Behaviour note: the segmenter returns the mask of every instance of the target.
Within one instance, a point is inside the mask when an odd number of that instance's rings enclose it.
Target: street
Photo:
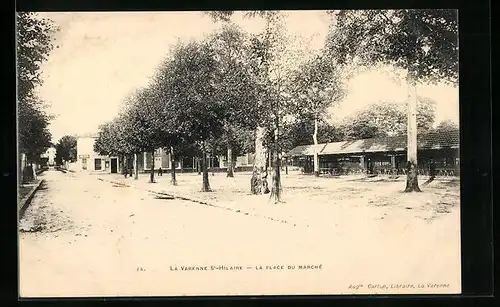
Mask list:
[[[235,295],[282,294],[397,293],[406,289],[367,287],[372,284],[402,284],[406,283],[439,284],[444,286],[413,289],[412,293],[455,293],[460,291],[460,260],[459,211],[456,207],[450,213],[431,223],[421,221],[389,219],[385,221],[343,213],[343,222],[335,227],[327,227],[320,223],[316,228],[312,220],[309,227],[281,222],[177,199],[157,199],[153,194],[137,188],[121,186],[98,180],[96,176],[83,173],[63,173],[52,169],[40,175],[46,182],[46,188],[38,191],[20,224],[22,230],[19,237],[20,261],[20,296],[139,296],[231,294]],[[350,284],[363,285],[356,290]],[[292,271],[288,266],[296,266]]]

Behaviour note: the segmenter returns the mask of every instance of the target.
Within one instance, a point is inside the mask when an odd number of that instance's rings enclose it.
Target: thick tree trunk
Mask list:
[[[150,181],[148,182],[152,183],[155,183],[154,177],[155,165],[155,154],[154,150],[152,151],[151,152],[151,164]]]
[[[251,194],[264,194],[266,189],[263,189],[263,176],[264,168],[266,164],[266,157],[263,142],[265,134],[265,127],[257,127],[256,131],[255,148],[255,156],[251,181]]]
[[[268,182],[269,169],[273,168],[272,167],[268,162],[271,161],[271,153],[269,149],[266,150],[266,163],[265,166],[264,171],[262,174],[262,188],[263,194],[267,194],[270,193]]]
[[[233,164],[232,152],[232,148],[231,145],[228,145],[227,152],[227,177],[234,177]]]
[[[176,169],[175,160],[174,149],[171,145],[170,150],[170,156],[172,168],[171,173],[171,184],[175,186],[176,184],[177,186],[176,173]]]
[[[202,192],[211,192],[211,189],[209,183],[209,178],[207,164],[207,154],[205,146],[205,142],[203,140],[202,145],[202,159],[201,163],[202,173]]]
[[[314,175],[317,177],[319,177],[319,155],[317,147],[318,143],[317,139],[318,129],[318,122],[317,118],[315,118],[314,123],[314,131],[313,135],[314,147],[314,162],[313,160],[314,168]]]
[[[408,80],[408,100],[407,129],[407,180],[406,185],[405,192],[419,192],[421,191],[418,184],[417,167],[417,121],[416,119],[417,107],[416,84],[415,79],[411,71],[408,71],[407,82]]]
[[[274,135],[275,133],[274,159],[274,163],[272,181],[272,188],[270,197],[274,202],[275,204],[281,201],[281,182],[280,171],[281,167],[279,149],[279,134],[278,125],[275,131]]]
[[[134,153],[134,168],[135,174],[134,179],[137,180],[138,178],[138,158],[137,153]]]

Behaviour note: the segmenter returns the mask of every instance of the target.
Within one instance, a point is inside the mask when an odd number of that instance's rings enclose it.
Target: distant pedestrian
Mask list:
[[[431,159],[429,165],[429,174],[431,179],[433,180],[435,178],[436,174],[436,172],[435,163],[433,159]]]
[[[162,172],[163,173],[161,166],[158,170],[158,176],[162,176]]]

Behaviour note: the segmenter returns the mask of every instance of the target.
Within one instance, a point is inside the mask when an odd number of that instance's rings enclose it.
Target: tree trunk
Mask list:
[[[313,160],[314,168],[314,175],[317,177],[319,177],[319,156],[317,147],[318,143],[317,139],[318,129],[318,122],[317,118],[315,118],[314,123],[314,131],[313,135],[314,147],[314,162]]]
[[[154,177],[155,165],[155,150],[151,151],[151,159],[152,157],[151,164],[150,181],[148,182],[153,183],[155,183]]]
[[[137,153],[134,153],[134,170],[135,174],[134,179],[137,180],[138,180],[138,157]]]
[[[30,164],[32,172],[32,176],[33,180],[36,180],[37,179],[35,167],[33,166],[33,162],[30,162]]]
[[[263,174],[262,175],[262,188],[263,194],[267,194],[270,193],[268,182],[269,169],[273,167],[267,162],[271,161],[271,153],[270,149],[267,149],[266,152],[266,162]]]
[[[228,145],[227,152],[227,159],[228,163],[227,168],[227,177],[234,177],[233,164],[232,149],[231,145]]]
[[[264,194],[266,189],[263,189],[263,178],[262,178],[265,165],[266,165],[266,157],[263,142],[265,134],[265,127],[257,127],[256,131],[255,148],[255,156],[252,175],[251,182],[251,194]]]
[[[19,175],[18,180],[19,186],[21,186],[22,187],[24,183],[24,173],[23,175],[24,169],[24,162],[23,155],[22,152],[19,156]]]
[[[205,146],[205,142],[203,140],[202,145],[202,159],[201,163],[202,173],[202,192],[211,192],[211,189],[209,183],[209,178],[207,164],[207,154]]]
[[[170,148],[170,154],[171,154],[170,158],[172,167],[171,174],[171,184],[175,186],[177,185],[176,174],[175,160],[174,149],[172,145]]]
[[[125,160],[126,158],[124,165],[125,177],[128,177],[129,173],[129,168],[128,168],[130,161],[129,162],[130,156],[128,155],[126,155]]]
[[[416,81],[411,71],[408,71],[407,82],[408,80],[408,88],[407,123],[407,179],[405,192],[419,192],[421,191],[418,184],[417,167],[417,122],[416,118],[417,108]]]
[[[201,175],[201,167],[200,158],[198,158],[200,157],[196,158],[196,162],[198,175]]]
[[[275,140],[274,153],[274,163],[272,181],[272,188],[270,198],[273,199],[273,200],[275,204],[281,201],[281,183],[280,170],[281,166],[280,165],[279,142],[279,136],[278,123],[277,123],[274,135]]]

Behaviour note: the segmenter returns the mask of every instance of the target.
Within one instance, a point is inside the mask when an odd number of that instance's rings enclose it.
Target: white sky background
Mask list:
[[[50,112],[58,116],[50,125],[54,143],[65,134],[80,134],[96,132],[99,124],[114,118],[118,111],[125,96],[139,87],[146,86],[155,69],[163,57],[168,53],[169,47],[179,39],[200,39],[218,27],[209,17],[205,17],[199,12],[176,12],[66,13],[42,13],[59,25],[61,30],[57,35],[56,45],[60,47],[53,50],[48,59],[42,66],[44,83],[39,90],[40,97],[50,104]],[[347,82],[348,94],[344,101],[332,109],[332,114],[335,121],[369,104],[383,100],[404,103],[407,97],[406,84],[398,85],[381,70],[360,74]],[[329,18],[324,11],[289,11],[287,25],[290,33],[313,41],[303,48],[321,48],[330,23]],[[429,97],[437,102],[436,123],[448,118],[458,123],[458,88],[426,85],[418,88],[418,95]],[[264,27],[260,19],[243,19],[241,14],[236,14],[232,19],[245,30],[256,33]]]

